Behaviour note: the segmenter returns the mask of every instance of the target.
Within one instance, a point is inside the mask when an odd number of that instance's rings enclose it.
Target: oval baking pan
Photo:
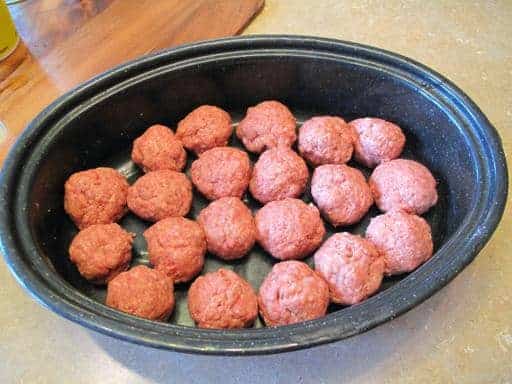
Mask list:
[[[507,194],[507,173],[504,154],[497,132],[475,104],[450,81],[424,66],[404,57],[378,49],[347,42],[300,36],[255,36],[201,42],[146,56],[108,71],[64,95],[48,107],[33,120],[11,150],[0,177],[0,226],[1,250],[10,269],[21,285],[43,305],[63,316],[85,326],[115,337],[154,347],[209,354],[264,354],[297,349],[334,341],[361,333],[401,314],[420,303],[449,282],[475,257],[493,233],[503,212]],[[172,127],[191,110],[201,104],[212,104],[227,109],[237,122],[248,107],[265,99],[277,99],[289,106],[300,122],[314,115],[339,115],[347,120],[367,116],[381,117],[399,124],[408,138],[403,157],[416,159],[429,167],[438,181],[439,203],[425,215],[433,230],[435,255],[413,273],[386,279],[380,292],[361,304],[348,307],[330,306],[328,315],[317,320],[276,328],[265,328],[259,319],[253,328],[244,330],[206,330],[194,328],[186,307],[186,285],[176,286],[177,308],[168,323],[151,322],[116,311],[104,305],[105,288],[91,285],[81,278],[67,257],[67,249],[76,229],[63,211],[63,184],[72,172],[102,165],[116,167],[133,181],[140,173],[130,160],[130,143],[151,124],[161,123]],[[204,271],[215,270],[224,264],[243,276],[257,289],[274,262],[261,248],[255,247],[250,256],[232,263],[222,263],[208,254]],[[146,246],[141,234],[148,224],[129,214],[120,223],[136,234],[133,264],[147,264]],[[370,218],[378,213],[374,207],[360,224],[342,229],[362,234]],[[206,201],[197,195],[190,217],[194,218]],[[260,206],[247,195],[245,199],[254,211]],[[240,146],[235,137],[230,144]]]

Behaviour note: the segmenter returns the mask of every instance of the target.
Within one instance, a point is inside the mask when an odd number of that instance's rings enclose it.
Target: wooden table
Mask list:
[[[0,164],[17,136],[36,114],[60,95],[87,79],[123,62],[154,51],[193,41],[230,36],[239,33],[262,7],[264,0],[43,0],[28,0],[9,7],[22,40],[17,50],[8,58],[0,63],[0,120],[6,128],[0,131]]]

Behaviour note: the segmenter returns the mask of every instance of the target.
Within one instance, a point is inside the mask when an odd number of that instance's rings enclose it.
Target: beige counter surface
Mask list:
[[[336,343],[306,350],[277,355],[256,357],[214,357],[187,355],[137,346],[100,335],[68,321],[41,307],[26,294],[10,275],[4,263],[0,261],[0,383],[151,383],[176,382],[199,383],[205,382],[240,383],[254,382],[275,383],[512,383],[512,209],[508,203],[504,217],[494,236],[471,265],[446,287],[424,303],[398,318],[364,334]],[[274,33],[303,34],[338,38],[377,46],[414,58],[448,77],[472,97],[500,132],[508,158],[512,157],[512,1],[342,1],[321,0],[311,1],[267,0],[265,8],[246,30],[245,34]]]

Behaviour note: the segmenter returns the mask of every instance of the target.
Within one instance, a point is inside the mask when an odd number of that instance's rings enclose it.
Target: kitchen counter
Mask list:
[[[70,322],[43,308],[30,298],[13,279],[4,263],[0,262],[0,383],[161,383],[166,382],[211,383],[342,383],[511,383],[512,378],[512,211],[509,203],[501,223],[491,240],[474,261],[447,286],[427,301],[400,317],[361,335],[339,342],[310,349],[271,356],[241,357],[214,357],[190,355],[150,349],[106,337]],[[354,41],[394,51],[417,60],[447,76],[472,97],[499,131],[509,160],[512,154],[512,3],[508,1],[394,1],[267,0],[263,10],[243,33],[248,34],[279,33],[316,35]]]

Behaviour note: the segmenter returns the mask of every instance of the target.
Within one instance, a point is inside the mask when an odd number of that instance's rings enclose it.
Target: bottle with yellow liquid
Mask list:
[[[16,30],[5,2],[4,0],[0,0],[0,61],[10,55],[14,51],[17,46],[19,42],[19,36]]]

